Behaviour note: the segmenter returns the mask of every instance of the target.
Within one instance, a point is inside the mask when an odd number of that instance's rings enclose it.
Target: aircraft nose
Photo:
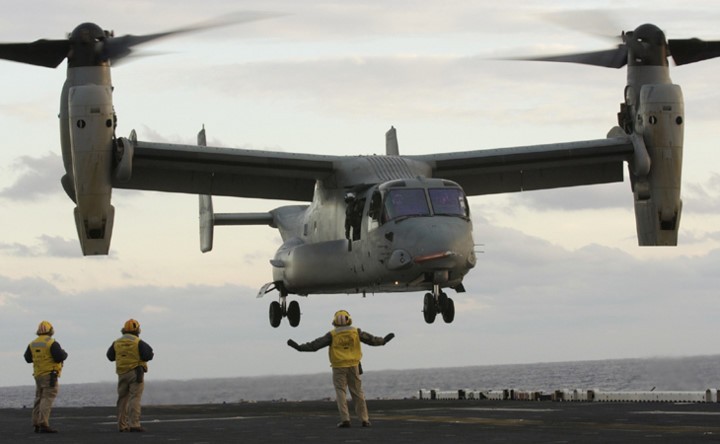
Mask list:
[[[397,236],[396,239],[401,238],[401,242],[396,242],[388,266],[394,269],[406,268],[413,264],[431,270],[457,268],[455,267],[472,268],[475,264],[474,245],[471,234],[472,229],[470,223],[464,219],[440,217],[435,217],[430,219],[417,220],[413,226],[408,226],[402,236]]]

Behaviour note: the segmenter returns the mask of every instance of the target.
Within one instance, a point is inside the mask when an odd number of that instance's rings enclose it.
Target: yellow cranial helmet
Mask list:
[[[42,320],[38,326],[36,334],[40,335],[52,335],[54,330],[52,324],[48,321]]]
[[[140,333],[140,326],[139,322],[134,319],[130,319],[125,322],[125,323],[122,330],[123,333]]]
[[[352,319],[349,313],[345,310],[340,310],[335,313],[333,318],[332,325],[337,326],[348,326],[352,324]]]

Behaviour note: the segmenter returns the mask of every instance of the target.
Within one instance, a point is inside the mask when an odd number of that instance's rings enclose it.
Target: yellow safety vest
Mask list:
[[[116,374],[123,374],[140,366],[147,370],[147,363],[140,359],[139,348],[140,337],[130,334],[124,334],[122,337],[115,341],[113,345],[116,355]]]
[[[338,327],[331,331],[332,337],[332,342],[329,348],[329,357],[332,368],[339,368],[352,367],[358,365],[362,357],[360,338],[356,327],[346,326],[344,327]]]
[[[51,352],[51,346],[55,341],[51,336],[45,335],[41,335],[29,344],[32,353],[33,365],[33,376],[36,377],[49,374],[53,371],[56,371],[59,377],[63,364],[54,361]]]

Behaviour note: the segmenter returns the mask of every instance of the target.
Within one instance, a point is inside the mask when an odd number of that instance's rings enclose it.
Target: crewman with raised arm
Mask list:
[[[329,358],[333,373],[333,382],[336,393],[336,400],[340,416],[339,428],[347,428],[351,426],[346,394],[349,388],[356,414],[361,421],[362,427],[370,427],[369,417],[360,376],[362,372],[360,362],[362,358],[361,342],[373,346],[379,346],[384,345],[395,337],[394,333],[390,333],[384,337],[377,337],[352,326],[352,318],[346,310],[340,310],[335,313],[332,322],[334,329],[323,336],[303,344],[298,344],[292,339],[287,340],[287,344],[299,351],[308,352],[313,352],[325,347],[329,347]]]
[[[57,430],[50,427],[49,420],[53,403],[59,391],[58,377],[60,377],[64,361],[67,359],[67,354],[53,337],[54,329],[51,323],[43,320],[38,326],[36,333],[38,337],[29,344],[24,354],[25,362],[33,364],[33,374],[36,385],[35,399],[32,414],[32,420],[35,433],[57,433]]]

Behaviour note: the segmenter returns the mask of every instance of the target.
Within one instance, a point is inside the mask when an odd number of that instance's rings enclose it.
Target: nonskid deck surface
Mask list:
[[[78,443],[100,442],[107,444],[134,441],[133,436],[145,443],[181,442],[185,443],[260,442],[267,444],[296,442],[409,443],[495,443],[563,443],[567,442],[596,443],[671,443],[720,442],[720,403],[600,403],[474,400],[451,401],[425,400],[372,400],[368,402],[372,424],[371,428],[362,428],[355,417],[350,429],[337,429],[338,416],[334,401],[268,402],[229,404],[163,406],[144,406],[142,418],[146,433],[118,433],[115,420],[115,407],[54,408],[50,425],[59,430],[58,434],[34,434],[31,426],[30,409],[0,409],[0,427],[3,443],[28,442]]]

